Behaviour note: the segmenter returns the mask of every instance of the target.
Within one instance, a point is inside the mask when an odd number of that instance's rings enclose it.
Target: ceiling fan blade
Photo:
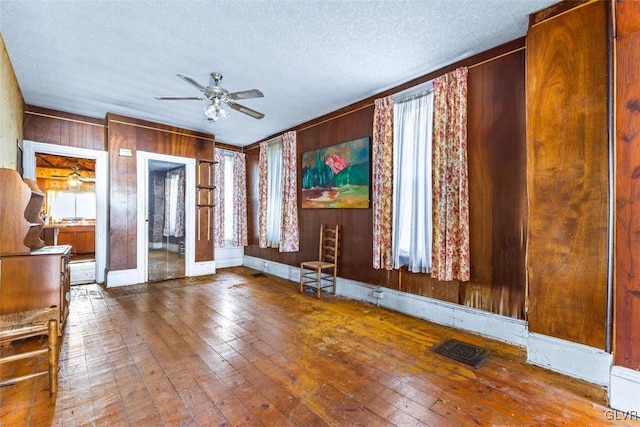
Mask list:
[[[160,100],[202,100],[205,98],[199,97],[192,97],[170,96],[156,96],[155,99]]]
[[[265,115],[262,113],[256,111],[244,106],[234,102],[230,101],[226,103],[230,108],[248,115],[257,119],[262,119]]]
[[[249,90],[237,92],[227,94],[231,99],[236,100],[248,99],[253,98],[257,98],[264,97],[263,93],[260,90],[256,89],[253,89]]]
[[[197,82],[192,78],[189,76],[181,74],[177,74],[178,76],[184,80],[197,88],[202,92],[205,92],[206,88]]]

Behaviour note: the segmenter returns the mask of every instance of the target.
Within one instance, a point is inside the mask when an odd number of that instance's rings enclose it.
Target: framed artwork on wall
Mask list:
[[[354,140],[302,153],[302,208],[369,208],[370,192],[369,186],[370,180],[370,137],[366,137]]]

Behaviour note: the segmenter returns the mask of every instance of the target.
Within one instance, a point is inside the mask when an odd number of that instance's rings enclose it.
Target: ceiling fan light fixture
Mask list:
[[[228,113],[224,110],[220,104],[220,99],[215,98],[212,103],[204,107],[204,113],[208,120],[211,121],[216,122],[221,119],[225,119],[228,117]]]

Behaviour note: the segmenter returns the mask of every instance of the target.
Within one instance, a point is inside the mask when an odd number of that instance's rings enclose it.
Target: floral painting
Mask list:
[[[370,141],[369,136],[355,140],[311,151],[302,154],[302,208],[369,208]]]

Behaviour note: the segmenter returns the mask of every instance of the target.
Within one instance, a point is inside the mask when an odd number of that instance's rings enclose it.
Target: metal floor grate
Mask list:
[[[439,354],[460,362],[467,364],[473,367],[479,367],[484,362],[491,352],[490,350],[479,347],[453,339],[448,339],[433,348],[433,351]]]

